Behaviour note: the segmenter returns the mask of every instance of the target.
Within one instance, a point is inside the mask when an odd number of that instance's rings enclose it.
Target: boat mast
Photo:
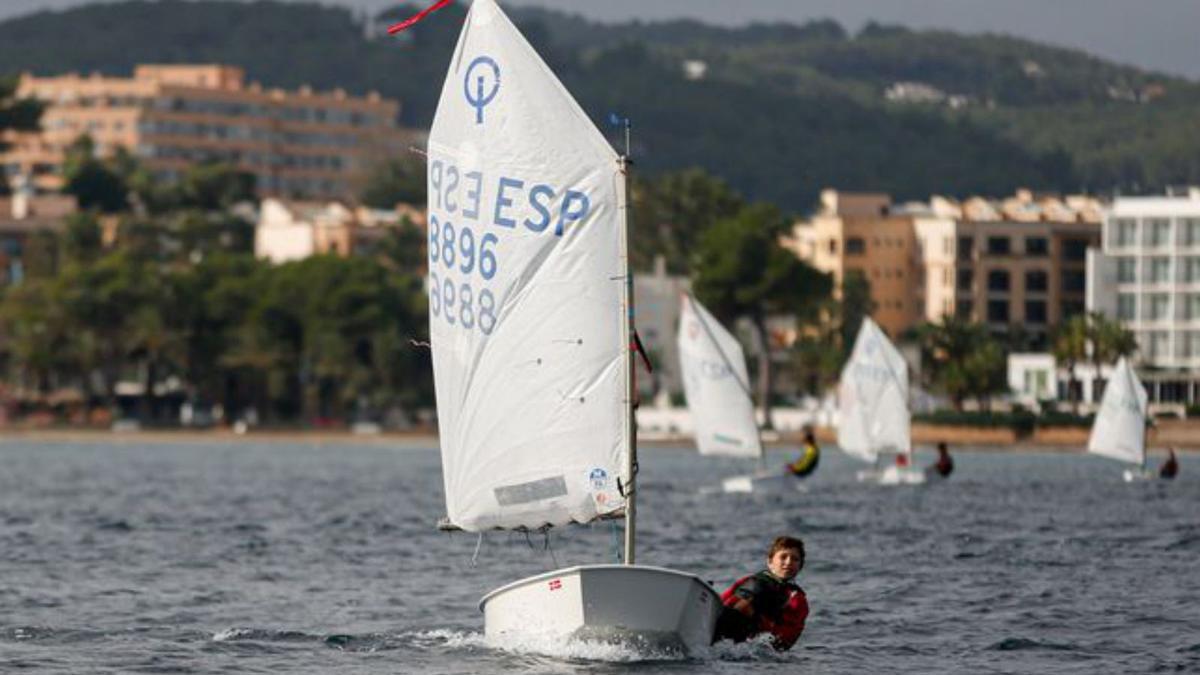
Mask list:
[[[624,348],[627,356],[626,383],[626,403],[628,407],[627,426],[627,457],[625,470],[626,482],[624,487],[625,511],[624,564],[635,565],[636,521],[636,475],[638,470],[637,453],[636,398],[636,357],[634,343],[634,327],[635,305],[633,276],[629,260],[629,234],[630,208],[629,184],[630,158],[630,120],[624,119],[625,151],[617,160],[621,177],[619,186],[621,197],[619,211],[621,215],[620,248],[620,257],[625,284]]]

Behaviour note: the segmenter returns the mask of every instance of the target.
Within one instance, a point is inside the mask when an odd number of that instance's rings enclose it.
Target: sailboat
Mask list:
[[[1088,452],[1120,461],[1133,466],[1124,471],[1124,480],[1128,482],[1154,477],[1147,470],[1145,449],[1148,396],[1136,373],[1123,356],[1118,361],[1105,389],[1101,404],[1095,419],[1087,448]]]
[[[725,492],[748,492],[794,487],[800,481],[779,471],[765,471],[763,446],[755,416],[744,353],[740,344],[701,303],[685,292],[681,297],[681,309],[677,340],[686,399],[692,417],[698,451],[702,455],[756,459],[757,471],[753,474],[732,477],[722,480],[721,489]]]
[[[839,384],[839,407],[838,444],[843,451],[854,457],[873,464],[874,468],[857,472],[859,482],[876,482],[882,484],[919,484],[925,482],[925,473],[913,466],[908,401],[909,388],[907,366],[903,357],[873,320],[865,316],[859,331],[849,360],[843,369]]]
[[[476,0],[470,8],[450,64],[428,140],[429,276],[430,329],[447,515],[442,524],[445,529],[540,531],[553,526],[625,518],[624,563],[573,566],[525,578],[485,594],[481,602],[487,640],[501,643],[576,638],[626,641],[692,652],[710,644],[721,602],[712,587],[693,574],[635,563],[637,456],[634,411],[633,293],[628,261],[626,162],[612,148],[494,0]]]

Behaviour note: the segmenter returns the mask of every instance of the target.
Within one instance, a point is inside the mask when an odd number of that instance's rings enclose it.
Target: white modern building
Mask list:
[[[1138,357],[1152,401],[1195,403],[1200,400],[1200,187],[1172,190],[1162,197],[1117,197],[1105,214],[1101,251],[1089,255],[1087,308],[1117,319],[1135,334],[1139,345]]]

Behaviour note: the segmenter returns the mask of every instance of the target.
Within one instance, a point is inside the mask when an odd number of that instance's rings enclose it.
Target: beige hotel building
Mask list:
[[[414,133],[397,127],[400,104],[372,93],[365,97],[353,97],[340,90],[318,93],[305,86],[295,91],[264,88],[256,83],[246,83],[243,69],[224,65],[140,65],[131,78],[70,74],[51,77],[21,76],[17,96],[38,98],[46,103],[41,133],[9,134],[10,150],[0,155],[0,167],[10,176],[29,175],[40,189],[60,188],[64,150],[82,134],[91,136],[101,157],[111,155],[118,146],[124,146],[162,179],[176,179],[186,167],[201,162],[224,161],[255,175],[261,195],[328,199],[353,197],[369,169],[378,161],[404,152]]]
[[[987,325],[996,334],[1024,331],[1032,348],[1046,348],[1050,331],[1067,316],[1085,311],[1087,249],[1100,244],[1102,209],[1099,202],[1089,197],[1036,196],[1024,189],[1008,199],[995,200],[976,197],[960,202],[935,195],[929,202],[893,204],[887,194],[823,191],[818,211],[809,219],[796,224],[786,244],[815,268],[833,275],[838,295],[847,274],[862,274],[869,282],[876,309],[872,317],[894,338],[923,322],[935,322],[949,314]]]

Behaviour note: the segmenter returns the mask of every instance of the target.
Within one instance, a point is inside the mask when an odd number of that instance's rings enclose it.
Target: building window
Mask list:
[[[1006,270],[993,270],[988,273],[988,290],[996,292],[1006,292],[1010,290],[1010,273]]]
[[[1027,300],[1025,303],[1025,320],[1030,323],[1045,324],[1047,314],[1045,301],[1039,300]]]
[[[860,237],[850,237],[846,239],[845,248],[846,255],[864,255],[866,246],[864,239]]]
[[[958,237],[958,259],[966,261],[973,259],[974,237]]]
[[[1186,320],[1196,320],[1200,319],[1200,294],[1188,294],[1179,296],[1182,302],[1183,318]]]
[[[1150,283],[1166,283],[1170,281],[1170,259],[1165,257],[1148,258],[1147,272],[1145,280]]]
[[[1183,263],[1183,281],[1188,282],[1195,282],[1200,281],[1200,257],[1188,257],[1182,259]]]
[[[1136,294],[1123,293],[1117,295],[1117,319],[1124,321],[1133,321],[1136,317]]]
[[[969,300],[959,300],[956,305],[955,310],[955,314],[958,318],[965,319],[972,319],[973,303]]]
[[[1120,283],[1132,283],[1136,282],[1136,267],[1137,259],[1130,257],[1125,257],[1117,259],[1117,281]]]
[[[1151,219],[1147,223],[1145,244],[1149,247],[1164,247],[1169,245],[1170,225],[1170,220],[1166,219]]]
[[[1182,356],[1189,358],[1200,357],[1200,332],[1192,332],[1181,333],[1182,349]]]
[[[961,269],[957,271],[957,288],[962,291],[969,291],[972,289],[973,281],[973,272],[969,269]]]
[[[1168,351],[1169,337],[1166,332],[1158,331],[1148,333],[1149,341],[1147,352],[1150,360],[1157,360],[1168,356]]]
[[[1007,323],[1009,320],[1009,303],[1004,300],[990,300],[987,304],[987,321],[994,323]]]
[[[1146,296],[1146,310],[1145,319],[1153,321],[1163,320],[1168,318],[1169,304],[1169,296],[1166,294],[1151,294]]]
[[[1085,291],[1086,287],[1086,272],[1079,270],[1064,270],[1062,273],[1062,291],[1070,293],[1076,293]]]
[[[1036,270],[1026,272],[1025,279],[1025,288],[1027,292],[1044,292],[1048,290],[1048,274],[1044,271]]]
[[[1086,260],[1086,253],[1089,246],[1088,240],[1084,239],[1065,239],[1063,242],[1062,256],[1063,260],[1070,261],[1082,261]]]
[[[988,237],[987,242],[987,253],[991,255],[1009,255],[1011,248],[1010,237]]]
[[[1025,240],[1025,253],[1030,256],[1044,256],[1048,255],[1048,240],[1044,237],[1027,237]]]
[[[1181,221],[1181,226],[1183,229],[1183,243],[1187,246],[1200,246],[1200,218],[1189,218]]]
[[[836,255],[838,248],[836,239],[830,239],[828,243],[828,247],[830,255]]]
[[[1064,321],[1076,316],[1084,315],[1086,311],[1085,303],[1078,301],[1063,301],[1061,305],[1062,309],[1062,318]]]

